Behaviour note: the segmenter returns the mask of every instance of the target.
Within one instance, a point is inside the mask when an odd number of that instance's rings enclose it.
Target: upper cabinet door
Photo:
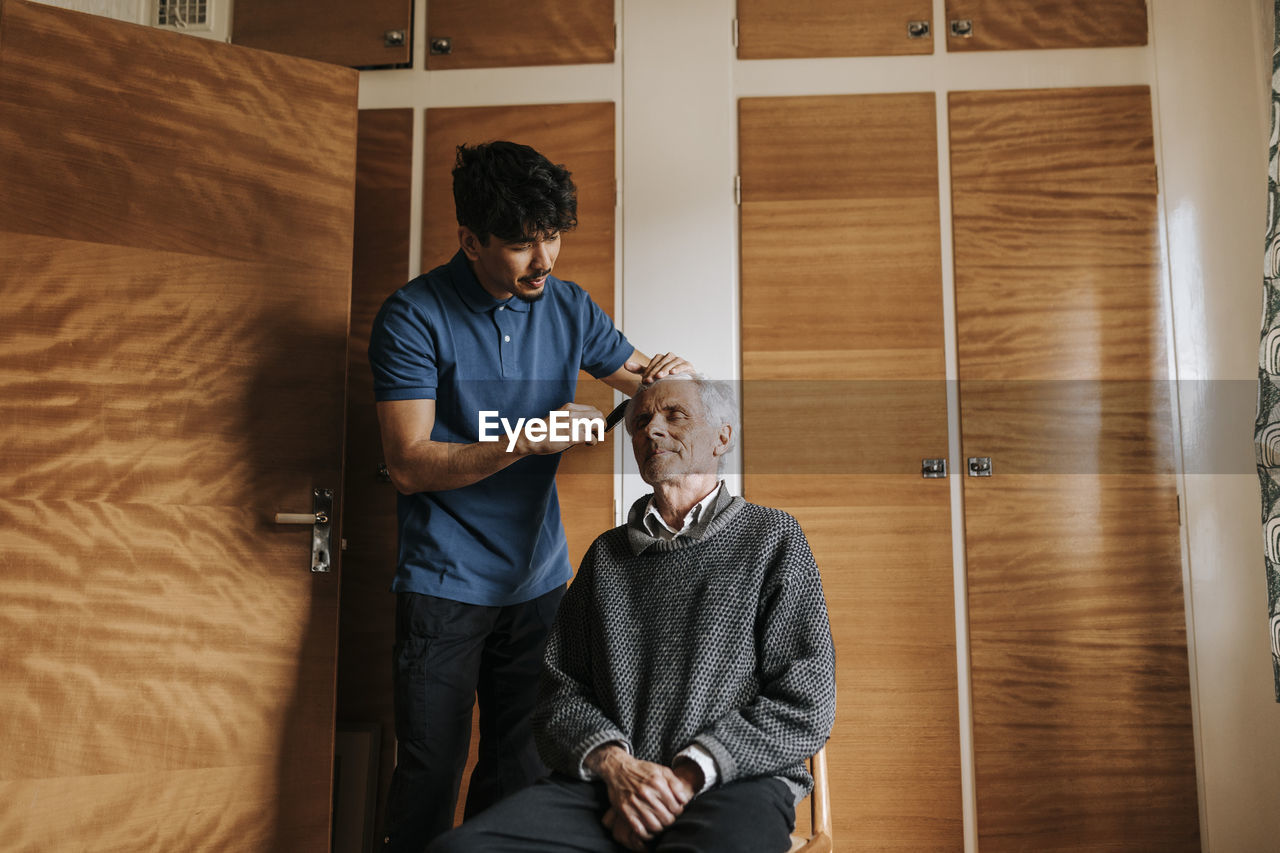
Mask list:
[[[1047,48],[1083,48],[1146,45],[1147,39],[1146,0],[983,0],[946,0],[946,21],[941,24],[949,51],[1042,49]]]
[[[738,59],[756,59],[932,54],[932,0],[737,0]]]
[[[521,3],[511,3],[504,0],[432,0],[427,5],[427,69],[432,70],[496,67],[606,63],[613,63],[615,46],[614,2],[610,0],[529,0]]]
[[[358,4],[342,0],[236,0],[232,25],[232,43],[352,67],[408,66],[411,60],[412,0],[363,0]]]

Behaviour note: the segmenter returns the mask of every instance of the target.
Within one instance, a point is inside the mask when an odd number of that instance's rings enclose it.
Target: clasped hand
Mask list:
[[[673,823],[694,795],[693,781],[683,766],[678,770],[636,758],[620,748],[612,746],[597,765],[596,772],[605,781],[611,806],[601,819],[618,843],[630,850],[643,852],[646,843]]]

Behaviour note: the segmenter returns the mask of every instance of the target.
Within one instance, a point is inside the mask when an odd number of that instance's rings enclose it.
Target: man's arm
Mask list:
[[[721,785],[742,778],[771,775],[802,762],[825,744],[835,717],[834,651],[820,577],[804,534],[795,519],[785,515],[786,532],[766,589],[760,632],[760,690],[753,703],[731,711],[696,735],[693,741],[713,756]]]
[[[432,399],[378,401],[377,409],[385,458],[392,482],[402,494],[458,488],[478,482],[528,455],[556,453],[572,447],[575,442],[545,440],[532,442],[522,430],[510,452],[506,439],[492,442],[456,443],[435,441],[430,438],[435,419],[436,401]],[[601,418],[602,414],[594,407],[568,402],[561,410],[569,412],[572,418]],[[584,443],[596,443],[591,430],[584,430],[589,439]]]

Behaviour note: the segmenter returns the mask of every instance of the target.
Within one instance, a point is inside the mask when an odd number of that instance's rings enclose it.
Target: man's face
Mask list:
[[[488,245],[483,245],[471,230],[463,226],[459,228],[460,244],[471,263],[478,281],[487,292],[496,299],[505,299],[513,295],[522,300],[533,303],[544,294],[546,277],[552,270],[560,249],[560,233],[546,235],[525,241],[506,242],[493,235],[489,236]]]
[[[728,425],[715,425],[710,423],[695,382],[686,380],[672,379],[659,382],[637,394],[628,415],[634,453],[643,479],[651,485],[692,474],[717,474],[718,458],[728,446],[732,427]]]

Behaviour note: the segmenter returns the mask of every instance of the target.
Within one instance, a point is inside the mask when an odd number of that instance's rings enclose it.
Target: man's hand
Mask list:
[[[694,790],[669,767],[637,759],[615,744],[606,744],[588,755],[586,761],[588,767],[606,783],[611,806],[605,817],[616,839],[629,849],[644,849],[629,846],[629,842],[650,840],[673,822],[693,796]]]
[[[694,761],[686,757],[678,757],[673,766],[673,772],[689,786],[690,790],[696,793],[702,789],[705,781],[704,774],[701,767]]]
[[[641,385],[648,385],[662,378],[679,373],[691,373],[695,370],[694,366],[682,357],[671,353],[664,353],[653,356],[649,361],[647,366],[633,359],[626,362],[623,367],[629,372],[640,375]]]
[[[646,842],[634,833],[626,821],[618,820],[614,807],[609,807],[603,816],[602,822],[606,829],[610,830],[615,841],[628,850],[637,851],[646,851]]]
[[[603,422],[604,416],[598,409],[589,405],[570,402],[554,411],[569,413],[568,424],[562,424],[557,431],[563,435],[578,435],[580,440],[553,441],[550,436],[551,430],[540,440],[531,440],[526,430],[522,427],[513,450],[519,455],[542,455],[558,453],[578,444],[595,445],[598,439],[596,430],[591,429],[591,423],[579,423],[596,419]],[[546,419],[550,428],[552,412]]]

